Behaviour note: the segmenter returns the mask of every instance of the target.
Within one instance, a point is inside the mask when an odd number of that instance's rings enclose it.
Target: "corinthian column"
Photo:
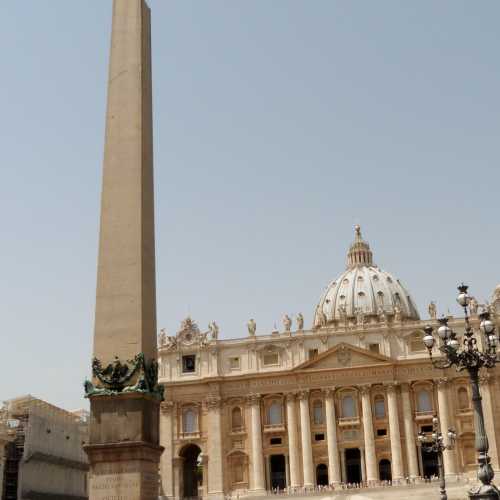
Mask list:
[[[297,429],[298,429],[296,411],[295,396],[292,392],[286,395],[287,407],[287,425],[288,435],[289,455],[290,477],[290,485],[293,489],[300,486],[299,444],[298,442]]]
[[[160,428],[161,444],[164,448],[160,463],[161,479],[160,496],[163,498],[174,498],[173,461],[173,415],[174,403],[171,401],[164,401],[160,407]]]
[[[395,384],[388,384],[387,387],[388,412],[389,420],[390,436],[392,465],[392,478],[396,481],[401,480],[404,476],[402,456],[398,409],[397,394]]]
[[[444,438],[444,442],[447,446],[449,442],[447,433],[448,429],[451,425],[449,414],[448,393],[448,380],[445,378],[437,380],[438,405],[439,407],[439,418],[441,430]],[[451,450],[447,449],[443,451],[443,461],[446,476],[453,476],[457,474],[457,465],[455,449]]]
[[[215,499],[224,499],[223,482],[223,468],[222,437],[221,414],[221,399],[218,397],[211,397],[206,400],[206,404],[208,412],[208,422],[209,426],[208,439],[208,496]]]
[[[491,380],[489,374],[486,374],[480,377],[480,391],[482,398],[485,428],[488,437],[489,449],[489,455],[491,459],[491,464],[494,470],[499,471],[499,460],[497,442],[497,438],[495,430],[495,417],[491,391]]]
[[[334,400],[334,389],[327,389],[325,392],[325,407],[327,431],[328,458],[329,460],[329,483],[338,484],[341,482],[341,475],[339,459],[339,453],[337,439],[337,435],[336,420]]]
[[[409,392],[409,388],[408,384],[402,384],[401,389],[403,412],[404,428],[405,434],[406,450],[408,466],[408,470],[410,478],[415,478],[419,476],[416,448],[414,425],[414,420]]]
[[[364,431],[365,453],[367,473],[367,483],[369,484],[378,480],[378,473],[373,426],[373,422],[371,404],[370,387],[368,384],[360,387],[362,398],[363,426]]]
[[[309,395],[309,391],[302,391],[299,393],[300,405],[301,427],[301,436],[303,459],[303,467],[304,487],[314,487],[314,482],[313,463],[311,438],[310,419],[309,404],[308,399]]]
[[[248,397],[248,402],[251,412],[251,476],[250,487],[252,494],[261,494],[265,492],[264,464],[263,459],[262,434],[261,425],[260,400],[260,395],[256,394],[253,394]]]

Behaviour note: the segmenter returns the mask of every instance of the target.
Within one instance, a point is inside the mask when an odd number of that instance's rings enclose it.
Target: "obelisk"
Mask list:
[[[162,449],[159,445],[159,407],[163,395],[157,381],[155,262],[152,109],[151,43],[150,10],[144,0],[114,0],[109,75],[100,229],[92,380],[85,383],[86,396],[90,399],[91,410],[90,441],[86,448],[90,464],[89,496],[91,500],[113,499],[118,500],[157,499],[159,461]]]

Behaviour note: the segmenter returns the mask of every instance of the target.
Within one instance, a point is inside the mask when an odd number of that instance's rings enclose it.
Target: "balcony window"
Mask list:
[[[385,413],[385,401],[383,397],[384,396],[376,396],[375,399],[374,403],[375,411],[375,416],[377,419],[381,419],[385,418],[386,414]]]
[[[425,390],[420,390],[417,394],[417,411],[420,412],[431,412],[433,411],[433,407],[430,394],[429,391]]]
[[[267,416],[268,418],[268,424],[271,425],[278,425],[282,424],[282,407],[280,403],[278,402],[273,402],[268,408]]]
[[[342,417],[345,418],[353,418],[357,416],[356,408],[355,405],[355,401],[352,395],[347,395],[342,398]]]
[[[237,407],[233,408],[231,416],[232,420],[232,429],[233,431],[237,431],[243,428],[243,424],[242,413],[241,408]]]
[[[197,432],[197,417],[195,411],[192,409],[186,409],[183,413],[183,432],[186,434],[194,433]]]
[[[314,424],[319,425],[323,424],[324,422],[323,405],[321,401],[315,401],[313,405],[313,418]]]

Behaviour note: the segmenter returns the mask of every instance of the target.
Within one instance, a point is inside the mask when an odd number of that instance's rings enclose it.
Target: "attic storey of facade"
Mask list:
[[[163,496],[216,496],[222,493],[258,494],[268,489],[342,483],[373,483],[390,479],[396,483],[404,478],[431,476],[437,472],[437,457],[422,453],[416,434],[431,429],[433,415],[438,414],[443,427],[455,426],[458,436],[455,450],[445,452],[445,468],[452,477],[475,469],[474,432],[468,382],[453,370],[436,370],[431,367],[422,339],[425,325],[435,323],[435,304],[428,308],[432,318],[422,320],[411,296],[398,279],[374,264],[372,252],[357,226],[353,244],[349,247],[346,271],[330,283],[316,307],[312,329],[304,328],[302,315],[298,315],[294,328],[289,316],[284,317],[282,330],[256,336],[256,323],[252,319],[248,325],[248,337],[221,341],[214,321],[204,333],[190,317],[184,321],[176,336],[169,338],[164,331],[159,338],[160,382],[165,388],[166,399],[161,412],[161,445],[165,447],[161,468]],[[499,429],[493,414],[500,410],[500,388],[497,371],[492,371],[481,383],[492,461],[495,469],[499,468],[497,438]],[[450,318],[450,326],[461,335],[464,327],[462,319]],[[489,308],[500,303],[500,291],[496,290]],[[479,322],[476,311],[471,322]]]

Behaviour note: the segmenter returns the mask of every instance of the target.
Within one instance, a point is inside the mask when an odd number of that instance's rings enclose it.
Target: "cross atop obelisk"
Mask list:
[[[93,379],[84,385],[91,404],[90,444],[86,447],[90,463],[89,499],[94,500],[108,498],[156,500],[158,493],[158,464],[162,449],[159,445],[158,417],[162,392],[157,379],[154,207],[150,11],[144,0],[114,0],[110,61],[100,231],[94,342]]]

